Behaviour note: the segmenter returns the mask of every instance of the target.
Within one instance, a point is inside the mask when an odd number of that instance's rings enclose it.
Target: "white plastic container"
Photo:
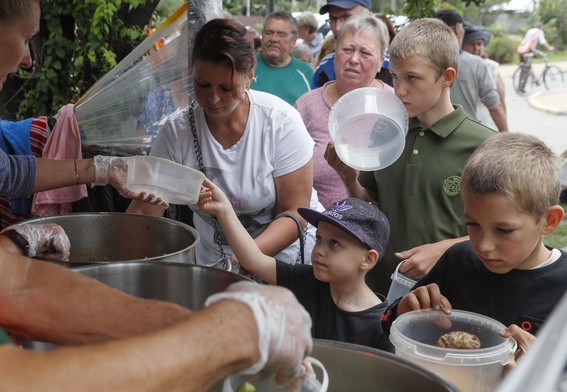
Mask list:
[[[403,103],[392,93],[380,88],[366,87],[353,90],[339,98],[330,111],[328,127],[331,136],[334,141],[336,153],[343,162],[349,166],[359,170],[370,171],[382,169],[390,165],[398,159],[403,151],[405,144],[405,139],[408,129],[408,115]]]
[[[511,359],[516,348],[516,342],[511,338],[502,338],[498,333],[506,327],[497,321],[485,316],[470,312],[455,310],[448,316],[441,311],[429,310],[420,310],[406,313],[398,317],[392,325],[390,339],[395,348],[396,354],[433,371],[443,376],[458,387],[463,392],[489,392],[494,391],[502,378],[503,367]],[[482,348],[469,350],[441,348],[434,345],[439,337],[451,331],[463,331],[476,335],[480,340]]]
[[[416,280],[409,278],[399,272],[399,269],[404,260],[397,265],[395,270],[391,277],[392,281],[387,295],[387,299],[388,303],[391,303],[397,299],[409,293],[411,289],[415,284]]]
[[[151,193],[162,198],[169,203],[183,205],[195,204],[197,202],[201,186],[205,178],[204,174],[199,171],[166,159],[149,156],[136,156],[127,158],[128,163],[127,188],[135,192],[144,192]]]

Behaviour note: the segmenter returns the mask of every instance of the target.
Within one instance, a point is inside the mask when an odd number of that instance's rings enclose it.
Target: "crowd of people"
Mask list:
[[[301,361],[311,351],[310,318],[291,293],[285,289],[248,282],[234,283],[223,292],[209,298],[205,309],[193,312],[174,304],[132,297],[58,265],[26,257],[40,252],[66,254],[68,242],[57,239],[65,235],[60,231],[43,230],[43,235],[31,236],[29,225],[24,224],[0,232],[0,294],[3,304],[0,314],[0,362],[5,370],[4,381],[13,390],[134,390],[138,391],[163,390],[173,391],[206,390],[232,373],[255,374],[261,370],[276,373],[279,383],[289,384],[307,373]],[[96,157],[90,160],[48,160],[27,156],[12,156],[1,151],[0,156],[2,170],[0,196],[28,196],[34,191],[87,183],[112,185],[126,196],[162,209],[167,203],[151,194],[136,194],[125,188],[127,167],[126,159],[111,157]],[[0,3],[0,88],[8,76],[20,67],[29,67],[32,61],[28,40],[39,31],[41,9],[39,0],[11,0]],[[42,353],[18,348],[10,335],[55,343],[67,346]],[[241,86],[240,77],[234,84]]]
[[[314,16],[305,12],[296,19],[288,12],[277,11],[266,16],[260,36],[231,18],[210,19],[196,34],[190,56],[195,100],[165,119],[149,153],[198,170],[207,176],[197,204],[190,206],[201,239],[196,248],[196,262],[207,265],[226,257],[263,283],[240,282],[209,298],[204,310],[192,311],[170,303],[135,298],[56,265],[28,258],[39,254],[57,259],[68,255],[70,245],[61,227],[15,224],[0,233],[0,293],[4,304],[0,313],[0,359],[11,384],[28,391],[49,378],[52,389],[115,390],[127,387],[139,390],[205,390],[232,373],[276,372],[279,383],[290,385],[304,377],[309,368],[301,362],[312,349],[312,338],[332,339],[394,352],[388,337],[390,322],[400,314],[419,308],[435,308],[449,314],[453,307],[487,315],[508,326],[502,335],[514,337],[525,351],[567,288],[562,274],[567,267],[567,253],[544,246],[542,237],[556,230],[565,213],[559,204],[561,160],[535,137],[508,132],[502,86],[497,67],[483,54],[489,38],[454,10],[441,10],[432,18],[417,19],[397,32],[387,17],[373,14],[369,0],[328,0],[319,13],[329,15],[330,34],[323,35]],[[407,109],[409,125],[402,154],[390,167],[374,171],[357,171],[340,160],[328,130],[329,110],[344,95],[361,87],[376,87],[396,96]],[[155,194],[133,192],[126,188],[127,160],[103,155],[83,160],[55,160],[10,155],[0,150],[0,196],[27,196],[38,191],[82,184],[111,185],[131,201],[127,212],[163,216],[167,203]],[[0,88],[8,75],[33,64],[28,41],[40,28],[40,0],[10,0],[0,3]],[[385,299],[393,270],[403,261],[399,271],[418,282],[410,293],[389,304]],[[10,335],[76,346],[61,348],[42,355],[13,347]],[[76,372],[65,371],[72,363]]]

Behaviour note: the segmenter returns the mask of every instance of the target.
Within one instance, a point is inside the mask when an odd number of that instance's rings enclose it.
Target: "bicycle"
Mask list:
[[[523,56],[524,60],[512,76],[514,89],[518,95],[523,96],[529,95],[533,89],[534,85],[538,86],[542,83],[548,91],[558,91],[564,88],[565,86],[563,71],[557,66],[548,64],[548,55],[542,51],[536,50]],[[545,66],[542,72],[536,76],[533,69],[532,65],[534,54],[540,55],[543,59]]]

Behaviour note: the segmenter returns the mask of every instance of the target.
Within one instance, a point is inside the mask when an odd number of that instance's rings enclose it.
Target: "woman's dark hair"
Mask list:
[[[378,13],[374,15],[385,23],[388,31],[389,37],[389,42],[390,44],[395,36],[396,36],[397,32],[390,18],[386,15],[382,13]]]
[[[0,27],[5,24],[9,24],[13,22],[18,18],[30,16],[32,14],[30,5],[35,2],[39,4],[39,0],[0,0]]]
[[[254,67],[256,63],[256,55],[253,41],[247,33],[246,29],[243,25],[236,21],[228,19],[214,19],[206,23],[198,32],[197,31],[191,59],[193,65],[196,60],[209,61],[216,64],[224,63],[232,68],[231,83],[233,94],[236,98],[240,96],[236,86],[237,80],[234,78],[235,74],[248,74]]]

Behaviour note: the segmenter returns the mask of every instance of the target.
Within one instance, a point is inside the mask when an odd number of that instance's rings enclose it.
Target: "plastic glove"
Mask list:
[[[125,158],[106,156],[95,156],[94,161],[96,176],[95,182],[92,185],[105,185],[109,184],[120,190],[125,186],[128,170],[128,165]]]
[[[167,208],[169,204],[160,197],[144,192],[137,193],[132,191],[126,187],[127,176],[128,172],[128,164],[126,158],[106,156],[94,156],[94,162],[96,177],[95,182],[91,185],[111,185],[124,197],[156,205],[160,205]]]
[[[29,257],[42,256],[42,257],[57,260],[68,260],[70,253],[70,240],[62,227],[54,223],[36,224],[27,224],[23,223],[10,226],[4,230],[14,229],[25,238],[29,244]]]
[[[301,362],[312,351],[311,324],[311,319],[308,313],[289,290],[282,287],[257,284],[252,282],[239,282],[231,285],[223,292],[212,295],[206,301],[205,306],[227,299],[237,300],[245,303],[252,309],[258,329],[260,359],[252,366],[238,373],[247,375],[258,374],[261,370],[276,373],[276,382],[280,385],[290,385],[294,380],[304,377],[306,372]]]

